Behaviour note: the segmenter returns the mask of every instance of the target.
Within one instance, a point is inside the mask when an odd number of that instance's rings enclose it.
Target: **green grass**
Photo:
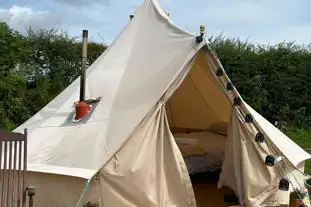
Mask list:
[[[84,207],[99,207],[99,204],[97,203],[87,202],[87,203],[82,206]]]
[[[299,129],[291,127],[286,130],[286,134],[296,143],[301,147],[304,149],[307,148],[311,148],[311,128],[307,129]],[[305,166],[305,172],[309,174],[311,174],[311,160],[307,160]]]

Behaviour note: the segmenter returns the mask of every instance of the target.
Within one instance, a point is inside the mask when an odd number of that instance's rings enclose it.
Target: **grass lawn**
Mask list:
[[[301,147],[304,149],[307,148],[311,148],[311,128],[307,129],[303,129],[291,128],[287,130],[286,134],[296,143]],[[311,160],[307,160],[309,161],[306,161],[305,170],[306,173],[311,174]]]

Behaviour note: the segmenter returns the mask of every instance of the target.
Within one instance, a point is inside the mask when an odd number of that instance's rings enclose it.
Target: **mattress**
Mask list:
[[[226,136],[221,135],[211,132],[206,131],[202,132],[188,133],[178,134],[174,134],[175,139],[178,146],[184,158],[187,167],[190,174],[194,174],[204,172],[212,172],[220,169],[223,161],[226,140]]]

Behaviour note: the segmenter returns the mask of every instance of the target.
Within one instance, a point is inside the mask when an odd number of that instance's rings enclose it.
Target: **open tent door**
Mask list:
[[[179,87],[170,98],[166,105],[166,110],[171,131],[180,150],[183,156],[190,175],[192,179],[192,183],[197,202],[197,206],[212,206],[219,207],[228,206],[224,201],[224,194],[235,194],[229,189],[218,190],[217,185],[220,170],[223,162],[227,137],[227,132],[232,110],[232,106],[229,99],[220,87],[212,72],[213,71],[209,66],[206,53],[207,48],[203,48],[198,53],[187,75]]]
[[[261,129],[252,122],[254,122],[255,112],[249,109],[244,109],[242,106],[246,105],[232,85],[224,79],[225,73],[220,67],[215,56],[208,47],[203,47],[198,53],[191,67],[183,81],[170,98],[166,105],[166,110],[169,122],[170,129],[183,156],[191,178],[198,207],[212,205],[216,207],[229,206],[224,201],[225,194],[229,194],[233,198],[237,196],[235,202],[248,206],[277,206],[288,203],[289,192],[283,192],[279,190],[279,182],[282,176],[276,168],[270,168],[265,165],[264,161],[267,155],[273,154],[275,149],[272,149],[268,141],[264,143],[258,143],[256,136]],[[219,190],[218,187],[224,189]]]

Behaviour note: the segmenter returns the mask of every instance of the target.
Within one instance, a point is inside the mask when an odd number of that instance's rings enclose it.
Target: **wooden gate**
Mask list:
[[[24,134],[11,132],[4,132],[0,131],[0,207],[26,207],[26,187],[27,179],[26,181],[27,159],[27,129],[25,129]]]

